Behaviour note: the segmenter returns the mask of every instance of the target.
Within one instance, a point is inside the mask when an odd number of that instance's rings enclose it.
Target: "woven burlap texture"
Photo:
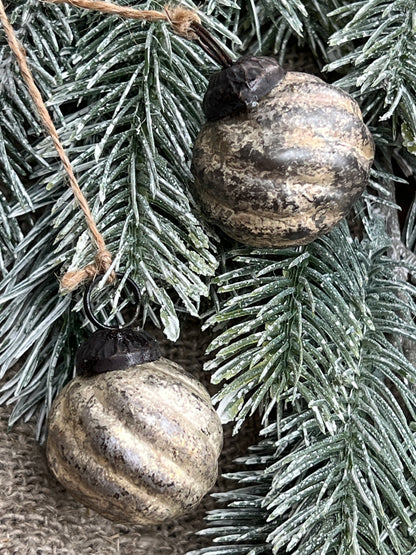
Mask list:
[[[215,501],[208,495],[197,510],[177,521],[153,527],[127,526],[113,523],[85,508],[72,498],[49,473],[44,454],[44,449],[35,440],[34,423],[20,423],[7,435],[7,422],[11,407],[0,407],[1,420],[0,453],[0,485],[2,493],[0,500],[0,554],[5,555],[41,555],[45,554],[74,555],[111,555],[115,554],[142,555],[183,555],[188,551],[207,544],[206,540],[194,534],[205,526],[204,517],[207,509],[215,507]],[[187,322],[179,342],[169,343],[158,334],[164,356],[180,364],[189,372],[197,376],[212,391],[207,373],[202,372],[205,348],[209,338],[199,332],[199,321]],[[250,429],[231,441],[231,429],[226,426],[224,448],[220,463],[220,473],[232,470],[232,459],[243,454],[248,444],[255,442],[255,432],[252,425]],[[216,490],[233,485],[221,480]]]

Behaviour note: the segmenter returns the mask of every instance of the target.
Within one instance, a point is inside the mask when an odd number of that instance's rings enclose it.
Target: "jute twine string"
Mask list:
[[[192,24],[200,24],[201,20],[197,14],[191,10],[178,6],[176,7],[164,6],[164,12],[160,12],[151,10],[139,10],[129,7],[120,6],[110,2],[106,2],[99,0],[42,0],[47,3],[60,4],[69,4],[81,8],[98,11],[112,15],[117,15],[129,19],[135,19],[149,21],[164,21],[170,23],[173,31],[177,34],[189,40],[197,40],[197,35],[192,28]]]
[[[97,249],[95,261],[81,269],[67,272],[61,279],[61,290],[73,291],[83,282],[105,273],[110,269],[112,262],[112,255],[107,249],[103,238],[96,225],[87,201],[80,188],[68,157],[58,136],[56,129],[28,66],[25,50],[18,40],[14,30],[7,17],[2,0],[0,0],[0,20],[4,28],[9,45],[17,60],[23,78],[27,86],[44,126],[51,137],[68,177],[71,188],[78,203],[85,216],[86,221]],[[141,11],[131,8],[118,6],[109,2],[86,0],[46,0],[53,4],[68,3],[78,7],[96,10],[106,13],[124,17],[149,21],[168,21],[176,33],[191,41],[198,37],[192,29],[192,25],[200,25],[200,19],[193,11],[179,7],[172,8],[166,7],[164,12],[148,11]],[[114,271],[108,280],[114,279]]]
[[[174,7],[168,5],[164,7],[164,11],[160,12],[151,10],[143,11],[128,7],[120,6],[116,4],[99,0],[41,0],[47,3],[60,4],[67,4],[86,9],[98,11],[112,15],[117,15],[124,18],[144,20],[149,21],[164,21],[170,23],[172,29],[175,33],[188,40],[197,41],[202,49],[215,61],[220,65],[224,67],[229,67],[233,63],[231,58],[221,45],[210,34],[201,24],[201,19],[195,12],[189,9],[178,6]]]

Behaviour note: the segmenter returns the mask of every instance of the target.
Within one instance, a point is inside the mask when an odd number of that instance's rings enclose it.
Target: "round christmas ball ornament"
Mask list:
[[[283,247],[307,244],[333,228],[349,211],[366,186],[374,155],[373,139],[363,120],[358,104],[345,92],[310,74],[284,71],[274,58],[268,57],[245,57],[234,63],[223,62],[224,69],[210,78],[203,106],[207,121],[198,135],[194,148],[192,168],[195,179],[194,192],[201,205],[203,212],[229,236],[247,245],[257,247]]]
[[[79,349],[76,362],[77,376],[65,386],[54,402],[49,418],[47,446],[47,458],[50,469],[60,483],[81,503],[113,521],[140,524],[156,524],[190,511],[214,485],[217,475],[217,463],[222,445],[222,427],[208,393],[201,383],[175,363],[161,356],[157,342],[148,333],[131,328],[115,329],[99,324],[90,312],[86,301],[87,314],[100,328]]]

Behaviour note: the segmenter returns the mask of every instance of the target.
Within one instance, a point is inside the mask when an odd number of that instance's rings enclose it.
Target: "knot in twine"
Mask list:
[[[194,24],[201,24],[201,19],[194,11],[179,6],[177,7],[172,7],[166,6],[164,10],[166,14],[173,31],[177,34],[189,40],[197,40],[198,36],[193,27]]]
[[[69,271],[60,280],[61,290],[69,292],[74,291],[82,282],[93,280],[98,275],[105,274],[110,269],[112,262],[112,257],[110,252],[105,248],[98,251],[96,255],[94,263],[89,264],[81,269]],[[112,271],[108,279],[108,283],[114,281],[116,272]]]

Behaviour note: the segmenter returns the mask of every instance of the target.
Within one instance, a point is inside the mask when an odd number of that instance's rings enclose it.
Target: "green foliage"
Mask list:
[[[283,2],[275,0],[251,0],[242,4],[238,24],[239,35],[243,38],[244,49],[249,50],[256,54],[266,53],[278,56],[280,62],[283,62],[288,42],[294,37],[300,45],[309,47],[320,65],[328,61],[327,52],[327,39],[337,28],[327,14],[341,4],[338,0],[326,0],[319,2],[312,0],[292,0]]]
[[[208,348],[208,352],[217,351],[212,361],[207,364],[207,370],[213,371],[213,383],[228,382],[215,397],[220,402],[220,410],[228,420],[235,420],[238,429],[248,414],[252,414],[261,405],[268,415],[288,387],[300,388],[304,396],[315,398],[309,388],[319,387],[321,397],[326,399],[327,371],[341,357],[352,366],[362,337],[362,320],[367,318],[366,307],[362,298],[365,290],[357,291],[355,280],[361,283],[360,262],[349,241],[345,239],[345,222],[341,228],[305,247],[282,250],[255,250],[243,249],[231,254],[233,269],[217,278],[218,292],[230,296],[221,309],[208,320],[207,325],[226,322],[225,330],[217,336]],[[339,252],[343,252],[344,266],[339,263]],[[336,353],[327,345],[337,345]],[[328,407],[332,403],[328,397]]]
[[[23,232],[9,205],[14,202],[27,213],[35,211],[35,205],[25,186],[36,164],[48,165],[33,146],[41,134],[41,127],[26,87],[19,73],[12,53],[5,39],[4,31],[0,28],[0,105],[2,116],[0,120],[0,182],[3,186],[0,195],[0,220],[3,231],[0,238],[0,273],[4,274],[14,259],[14,249],[23,240]],[[50,96],[52,88],[62,81],[62,74],[68,66],[68,57],[66,50],[73,40],[73,34],[67,17],[68,9],[60,10],[53,6],[40,6],[36,0],[14,2],[15,6],[10,15],[11,22],[18,27],[17,36],[27,46],[29,63],[39,87],[46,99]],[[29,226],[34,222],[29,215],[25,220]],[[62,117],[58,110],[53,114],[58,120]]]
[[[183,39],[170,35],[166,28],[159,25],[138,26],[137,22],[114,21],[110,18],[101,19],[87,31],[77,45],[81,54],[74,61],[74,76],[71,85],[67,83],[57,90],[50,102],[61,105],[83,99],[82,107],[59,131],[79,177],[79,181],[87,198],[94,199],[94,214],[111,252],[116,253],[116,265],[136,279],[151,301],[156,301],[161,307],[161,317],[169,337],[174,340],[179,334],[179,324],[170,287],[190,313],[197,314],[200,295],[207,295],[207,286],[200,278],[213,273],[217,262],[210,251],[209,240],[191,211],[185,187],[190,178],[189,165],[192,142],[201,121],[199,104],[205,81],[198,68],[204,61],[191,51]],[[61,226],[62,232],[55,245],[62,250],[77,241],[82,220],[80,213],[66,207],[55,218],[55,225]],[[81,267],[92,259],[93,252],[81,238],[71,262],[74,267]],[[47,175],[41,178],[55,189],[63,189],[63,174]],[[97,72],[97,57],[101,67]]]
[[[185,555],[247,555],[272,554],[272,545],[267,542],[267,537],[276,529],[274,520],[268,522],[269,512],[264,504],[264,500],[272,485],[273,477],[267,470],[276,460],[276,425],[271,425],[262,435],[269,432],[268,437],[260,441],[258,445],[251,447],[248,455],[241,457],[234,462],[239,465],[246,464],[246,470],[240,470],[224,475],[227,479],[238,481],[241,486],[236,489],[212,495],[223,505],[227,503],[226,507],[209,511],[207,518],[210,527],[198,532],[199,536],[215,537],[215,546],[205,548],[189,552]],[[285,451],[280,447],[279,452]]]
[[[30,177],[34,164],[45,164],[44,160],[33,147],[34,140],[42,134],[39,118],[32,106],[30,96],[18,70],[18,66],[1,29],[0,56],[0,65],[2,69],[0,79],[2,93],[1,104],[3,115],[0,122],[1,145],[0,158],[0,180],[8,185],[8,189],[21,208],[27,210],[33,209],[33,203],[25,188],[22,179]],[[73,42],[73,34],[67,18],[68,9],[61,10],[53,6],[40,6],[36,0],[30,0],[26,2],[19,2],[10,15],[10,20],[18,27],[17,37],[27,48],[29,65],[45,98],[49,98],[52,88],[62,81],[62,74],[69,65],[68,56],[64,51]],[[61,112],[55,111],[54,116],[60,120]]]
[[[368,0],[351,3],[347,3],[328,15],[338,20],[339,29],[329,40],[329,47],[345,48],[344,56],[339,57],[328,66],[328,70],[343,68],[346,74],[337,84],[348,89],[360,96],[361,101],[365,106],[366,113],[374,120],[378,117],[382,122],[392,118],[391,125],[394,131],[397,125],[401,123],[406,144],[411,148],[416,136],[416,92],[415,53],[416,43],[414,2],[407,0]]]
[[[383,224],[374,217],[367,222],[368,237],[360,242],[352,239],[345,223],[312,244],[296,251],[242,251],[233,255],[234,269],[220,277],[220,291],[234,294],[210,322],[227,322],[226,329],[211,343],[211,350],[221,346],[209,368],[217,368],[214,379],[229,381],[217,396],[224,414],[235,420],[238,428],[247,414],[262,404],[265,417],[283,412],[277,423],[266,428],[266,454],[248,456],[247,464],[267,463],[263,470],[240,472],[231,477],[252,485],[219,496],[230,505],[209,514],[214,526],[207,533],[215,535],[217,542],[231,545],[194,552],[224,554],[273,552],[306,555],[318,553],[373,554],[411,553],[414,543],[416,498],[414,487],[416,460],[415,435],[409,424],[416,417],[416,394],[410,385],[416,383],[416,370],[388,338],[416,338],[414,287],[397,279],[395,266],[388,256],[389,239],[383,229]]]

